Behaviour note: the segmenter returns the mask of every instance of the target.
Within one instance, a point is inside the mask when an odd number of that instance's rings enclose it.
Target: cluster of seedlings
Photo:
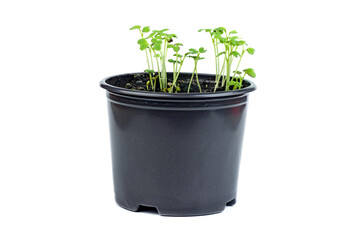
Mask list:
[[[176,39],[178,35],[167,33],[169,29],[155,30],[150,31],[150,26],[143,27],[136,25],[129,30],[139,30],[141,38],[136,42],[140,45],[140,50],[145,52],[146,56],[147,66],[145,73],[149,75],[149,80],[146,84],[147,91],[155,91],[159,90],[164,92],[173,93],[181,92],[181,90],[178,84],[179,74],[186,58],[192,58],[194,61],[194,68],[186,91],[189,93],[192,82],[196,80],[199,92],[202,92],[201,86],[199,82],[198,73],[198,61],[204,59],[203,55],[207,50],[201,47],[197,50],[191,47],[185,54],[180,54],[180,50],[183,44],[179,43],[174,43],[174,39]],[[255,51],[253,48],[249,48],[246,42],[236,35],[237,31],[232,31],[228,32],[224,27],[219,27],[214,29],[200,29],[199,32],[203,31],[209,33],[214,48],[215,64],[215,82],[214,93],[217,89],[221,88],[227,91],[241,89],[243,86],[243,81],[246,75],[255,78],[256,74],[252,68],[248,68],[241,71],[239,69],[240,63],[243,57],[247,53],[253,55]],[[166,65],[168,61],[172,64],[172,80],[168,80]],[[173,58],[167,59],[169,48],[172,53]],[[231,71],[234,62],[236,66],[235,71]]]

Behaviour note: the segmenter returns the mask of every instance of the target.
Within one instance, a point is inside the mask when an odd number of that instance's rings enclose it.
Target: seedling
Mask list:
[[[200,50],[192,49],[194,48],[189,49],[190,54],[196,54],[194,55],[187,56],[194,59],[194,68],[189,84],[187,92],[189,93],[190,91],[191,84],[195,73],[196,76],[196,79],[200,93],[202,92],[198,77],[197,67],[198,61],[204,59],[203,57],[200,57],[201,52],[202,53],[204,53],[208,50],[206,50],[202,47],[198,49]]]
[[[186,58],[194,58],[194,67],[187,91],[190,92],[191,84],[195,76],[200,93],[202,91],[198,77],[198,61],[205,58],[199,56],[207,51],[202,47],[198,49],[191,48],[184,55],[180,54],[180,48],[183,44],[173,42],[177,35],[166,33],[170,29],[154,30],[150,33],[150,26],[141,27],[140,25],[134,25],[130,30],[138,29],[141,37],[137,42],[141,51],[145,51],[146,56],[147,68],[144,72],[149,74],[149,80],[146,84],[146,90],[160,91],[173,93],[181,90],[177,84],[180,72]],[[228,32],[224,27],[220,27],[213,29],[200,29],[199,32],[205,31],[209,33],[213,44],[215,59],[215,82],[214,93],[220,86],[225,88],[225,91],[241,89],[243,85],[243,81],[246,75],[255,78],[256,74],[252,68],[248,68],[241,71],[238,70],[244,54],[248,53],[253,55],[256,50],[247,47],[247,43],[236,35],[237,31],[232,31]],[[166,67],[167,62],[172,63],[172,82],[168,82]],[[169,47],[174,51],[173,58],[167,60]],[[233,61],[238,58],[235,70],[231,73]]]
[[[152,39],[151,40],[152,44],[150,46],[154,54],[155,59],[156,58],[159,76],[160,85],[160,89],[163,90],[168,87],[167,86],[167,79],[166,62],[168,50],[168,48],[174,47],[170,43],[174,40],[172,39],[178,37],[174,34],[170,34],[164,33],[170,29],[165,29],[161,30],[153,30],[151,34],[147,37]]]
[[[148,69],[145,70],[145,72],[149,73],[149,76],[152,89],[155,91],[155,86],[153,82],[153,72],[154,74],[153,68],[153,64],[151,54],[151,52],[149,48],[149,44],[145,38],[144,37],[144,33],[146,33],[150,31],[150,27],[148,26],[142,28],[142,30],[140,25],[136,25],[130,28],[130,30],[133,30],[138,29],[140,33],[141,37],[137,42],[140,46],[140,50],[144,52],[145,50]],[[150,57],[152,65],[150,67],[149,56],[150,54]]]
[[[214,49],[215,59],[215,66],[216,74],[215,83],[216,81],[214,92],[218,88],[220,83],[220,79],[222,78],[221,86],[224,87],[225,84],[225,91],[229,91],[231,86],[237,86],[234,88],[241,88],[242,79],[247,75],[254,78],[256,75],[253,69],[249,68],[244,70],[244,75],[239,77],[239,73],[238,69],[241,61],[243,57],[246,52],[253,55],[255,51],[253,48],[249,48],[245,47],[248,46],[246,42],[234,34],[237,34],[237,31],[233,31],[227,32],[226,28],[222,27],[220,27],[213,29],[201,29],[197,31],[201,32],[204,31],[209,33],[211,38]],[[239,58],[237,66],[234,72],[234,76],[231,78],[231,67],[233,62],[235,58]],[[221,68],[220,66],[220,58],[223,54],[223,63]],[[219,46],[223,46],[223,51],[219,52]],[[240,54],[238,51],[239,46],[241,49]],[[237,81],[240,85],[233,83]]]
[[[176,83],[178,79],[180,72],[186,58],[186,57],[190,57],[189,55],[195,53],[192,51],[190,51],[184,54],[184,56],[179,53],[180,48],[178,47],[183,45],[181,44],[174,44],[176,45],[172,48],[175,52],[176,53],[172,56],[176,57],[176,59],[169,59],[168,61],[172,63],[173,63],[173,81],[172,86],[169,92],[173,92],[173,87],[176,86]],[[177,87],[177,91],[181,91],[178,89]]]
[[[172,55],[176,58],[174,59],[170,59],[167,61],[173,64],[173,80],[171,88],[169,92],[172,92],[174,87],[176,84],[177,79],[180,73],[181,68],[188,53],[183,56],[184,55],[179,54],[180,49],[181,48],[179,47],[184,45],[180,43],[176,43],[176,44],[170,46],[176,54]]]
[[[144,33],[150,32],[150,27],[148,26],[141,28],[140,24],[134,26],[129,29],[131,30],[138,29],[140,33],[141,37],[137,42],[140,46],[140,51],[145,51],[146,55],[148,69],[145,70],[146,73],[149,73],[149,75],[151,86],[154,91],[156,90],[156,86],[154,76],[155,73],[154,68],[153,54],[156,60],[159,79],[160,87],[161,91],[167,87],[166,61],[167,56],[168,48],[175,46],[170,44],[176,36],[175,34],[170,34],[164,33],[170,29],[154,30],[145,38]],[[151,43],[148,42],[150,39]]]

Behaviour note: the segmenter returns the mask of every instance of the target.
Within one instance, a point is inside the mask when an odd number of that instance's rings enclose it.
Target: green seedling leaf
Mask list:
[[[231,34],[235,34],[239,33],[235,30],[232,31],[231,32],[230,30],[229,35]]]
[[[200,47],[199,50],[200,53],[204,53],[208,50],[206,50],[202,47]]]
[[[203,31],[211,33],[212,31],[212,29],[199,29],[198,32],[202,32]]]
[[[197,54],[198,52],[196,49],[192,48],[189,49],[189,50],[191,54]]]
[[[237,46],[236,40],[235,39],[231,39],[230,42],[231,45],[236,46]]]
[[[246,49],[249,54],[253,55],[255,51],[256,50],[252,48],[248,48]]]
[[[149,45],[146,39],[142,38],[137,41],[137,42],[140,46],[140,50],[146,50],[144,49],[148,48]]]
[[[183,46],[183,44],[181,43],[176,43],[173,45],[178,46]]]
[[[219,53],[215,56],[218,57],[223,54],[225,54],[225,51]]]
[[[154,46],[154,50],[159,51],[161,50],[161,44],[155,43]]]
[[[180,47],[178,46],[174,46],[173,49],[176,53],[177,52],[180,50]]]
[[[155,54],[154,57],[156,58],[160,57],[160,54]]]
[[[173,59],[168,59],[168,62],[173,63],[180,63],[180,62]]]
[[[152,43],[157,44],[162,44],[162,40],[157,38],[152,38],[151,41]]]
[[[170,30],[168,29],[164,29],[160,30],[153,30],[154,34],[155,33],[163,34],[164,32]]]
[[[149,26],[145,26],[142,30],[142,32],[146,33],[149,32],[150,32],[150,27]]]
[[[219,28],[215,28],[214,31],[216,32],[220,32],[222,35],[225,31],[226,33],[226,28],[222,27],[217,27]]]
[[[181,58],[182,57],[184,56],[180,54],[174,54],[173,56]]]
[[[218,32],[213,32],[214,38],[217,39],[222,38],[222,33]]]
[[[233,71],[234,74],[239,74],[239,75],[243,73],[240,71]]]
[[[165,33],[166,37],[171,38],[177,38],[177,35],[175,34],[166,34]]]
[[[254,78],[256,77],[256,74],[252,68],[247,68],[249,69],[244,69],[243,72],[244,72],[251,77]]]
[[[204,57],[199,57],[198,60],[206,59]]]
[[[217,38],[219,39],[220,43],[226,43],[227,41],[227,39],[222,37]]]
[[[230,81],[229,84],[229,86],[234,86],[234,85],[238,87],[241,87],[241,84],[239,82],[235,81]]]
[[[154,70],[151,70],[147,69],[143,71],[146,73],[154,73]]]
[[[152,37],[156,34],[153,32],[152,33],[151,32],[147,38],[146,36],[146,39],[150,38],[154,38]]]
[[[155,38],[161,40],[162,38],[162,36],[155,33],[154,39]]]
[[[140,50],[142,51],[146,49],[146,47],[147,49],[149,45],[146,41],[146,43],[140,44]]]
[[[239,57],[241,54],[239,52],[235,51],[231,52],[230,55],[233,55],[235,57]]]
[[[142,27],[140,25],[136,25],[132,27],[128,30],[140,29]]]
[[[137,43],[141,45],[142,44],[148,43],[146,42],[148,41],[144,38],[142,38],[138,40]]]
[[[246,44],[246,42],[242,40],[236,41],[236,45],[235,43],[234,45],[238,46]]]
[[[231,86],[235,85],[236,82],[235,81],[231,81],[227,84],[229,84],[229,86]]]
[[[237,41],[235,40],[239,38],[240,37],[234,36],[230,38],[230,43],[235,46],[237,46]]]

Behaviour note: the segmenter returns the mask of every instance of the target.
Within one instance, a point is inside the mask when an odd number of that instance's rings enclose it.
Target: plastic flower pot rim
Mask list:
[[[251,85],[244,88],[238,90],[224,91],[213,92],[197,93],[199,92],[193,93],[170,93],[147,91],[133,90],[115,86],[106,82],[113,77],[119,77],[128,75],[143,74],[145,72],[136,72],[134,73],[128,73],[110,76],[105,78],[100,82],[100,86],[105,89],[112,93],[137,97],[142,97],[160,99],[198,99],[221,98],[229,98],[243,95],[256,90],[256,84],[249,80],[245,79],[243,80]],[[199,78],[210,77],[215,77],[215,74],[198,73]],[[188,72],[184,72],[179,74],[179,80],[183,76],[193,74]]]

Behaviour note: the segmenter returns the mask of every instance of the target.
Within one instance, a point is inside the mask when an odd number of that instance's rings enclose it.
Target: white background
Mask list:
[[[263,1],[210,1],[64,1],[5,1],[0,2],[0,124],[0,239],[8,240],[17,239],[204,239],[360,239],[360,182],[359,125],[360,49],[358,1],[343,0]],[[222,26],[236,30],[256,51],[255,55],[245,57],[243,67],[252,67],[256,70],[258,90],[251,93],[239,180],[237,204],[220,214],[202,217],[180,218],[161,217],[154,214],[129,212],[118,207],[114,201],[105,92],[98,84],[102,78],[121,73],[141,71],[146,68],[145,57],[136,44],[138,33],[127,30],[135,24],[148,25],[153,29],[170,28],[187,48],[203,46],[209,50],[204,61],[199,63],[199,72],[214,72],[210,39],[207,34],[196,32],[200,28],[211,28]],[[192,70],[188,64],[183,70]]]

